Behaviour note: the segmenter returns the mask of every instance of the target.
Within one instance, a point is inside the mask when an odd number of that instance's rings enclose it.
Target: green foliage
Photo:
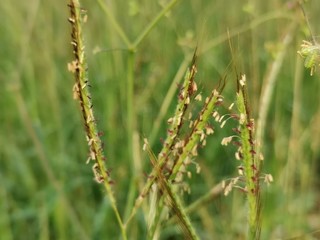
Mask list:
[[[317,185],[320,138],[319,125],[320,117],[319,80],[316,70],[313,78],[304,73],[302,64],[296,48],[306,37],[301,34],[305,22],[293,0],[283,5],[277,1],[199,1],[83,1],[81,6],[87,10],[88,20],[82,27],[89,71],[90,89],[98,127],[105,134],[100,138],[104,143],[107,167],[114,182],[111,186],[121,218],[126,222],[129,218],[136,199],[150,176],[143,176],[154,168],[147,154],[142,151],[143,138],[149,139],[152,152],[159,153],[163,146],[159,138],[167,138],[167,120],[174,115],[181,81],[197,45],[199,54],[197,84],[202,96],[209,96],[221,77],[227,75],[222,111],[235,97],[233,70],[229,66],[232,58],[228,46],[228,37],[234,43],[239,71],[246,74],[251,115],[259,124],[261,108],[266,110],[261,150],[264,154],[263,169],[274,177],[274,183],[268,188],[262,183],[260,200],[262,205],[261,239],[296,238],[318,238],[316,230],[320,229],[317,207],[319,191]],[[1,84],[0,175],[2,186],[0,193],[0,227],[1,239],[119,239],[121,235],[112,203],[101,185],[95,182],[91,167],[85,164],[88,157],[88,149],[78,103],[72,99],[73,79],[67,69],[67,63],[73,60],[66,2],[33,0],[17,4],[13,1],[0,1],[2,11],[0,47]],[[191,194],[178,195],[179,183],[172,184],[192,225],[200,239],[245,239],[247,232],[246,194],[236,189],[227,196],[223,196],[220,182],[235,175],[234,147],[221,148],[221,140],[231,132],[231,122],[221,129],[219,123],[213,121],[214,135],[206,139],[206,147],[198,149],[197,164],[202,168],[199,175],[194,164],[187,166],[192,178],[188,179],[183,175],[191,190]],[[134,217],[125,227],[129,239],[142,239],[146,236],[152,196],[156,204],[161,201],[160,195],[154,196],[152,190],[147,195]],[[164,211],[155,230],[155,237],[162,239],[178,239],[183,237],[174,217],[166,221],[167,204],[164,200]],[[313,42],[299,50],[306,61],[304,65],[314,71],[319,63],[317,45]],[[305,3],[315,33],[320,32],[314,20],[317,15],[317,1],[309,1]],[[264,105],[264,94],[270,83],[274,79],[268,105]],[[189,110],[195,117],[203,108],[195,103]]]

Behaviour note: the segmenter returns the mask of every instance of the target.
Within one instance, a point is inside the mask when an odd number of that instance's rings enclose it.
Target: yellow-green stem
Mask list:
[[[142,41],[155,26],[164,15],[173,8],[173,6],[180,0],[173,0],[167,4],[163,9],[150,23],[142,32],[136,39],[133,44],[133,49],[137,48],[138,46]]]
[[[128,158],[130,159],[131,167],[130,165],[131,171],[131,177],[128,196],[124,215],[124,219],[127,219],[130,213],[130,209],[131,209],[134,203],[135,194],[136,190],[136,185],[135,183],[136,175],[133,156],[134,154],[133,144],[134,132],[136,117],[134,106],[135,99],[134,98],[134,73],[135,51],[129,51],[128,61],[127,66],[127,132],[128,154]]]
[[[111,24],[115,30],[119,35],[120,37],[126,45],[126,46],[130,50],[132,45],[129,39],[119,24],[116,20],[112,12],[109,8],[102,0],[98,0],[98,2],[104,12],[107,16]]]

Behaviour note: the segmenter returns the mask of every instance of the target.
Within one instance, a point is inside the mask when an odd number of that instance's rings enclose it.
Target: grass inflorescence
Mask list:
[[[104,185],[108,196],[110,198],[111,204],[115,213],[120,226],[122,230],[123,239],[126,239],[126,235],[124,227],[116,205],[116,201],[111,187],[112,181],[109,173],[105,165],[106,158],[105,158],[99,131],[98,131],[96,122],[93,111],[93,105],[91,96],[89,90],[90,85],[88,75],[88,70],[85,53],[85,47],[82,34],[82,25],[86,18],[85,12],[85,10],[81,8],[79,2],[76,0],[70,0],[69,6],[70,10],[70,14],[69,21],[72,27],[71,42],[75,59],[70,63],[68,65],[69,70],[75,74],[75,84],[73,88],[75,98],[79,101],[84,122],[86,134],[86,139],[90,150],[87,162],[89,164],[91,160],[94,162],[92,168],[94,175],[96,181]]]
[[[223,100],[219,92],[223,89],[224,85],[218,90],[214,89],[209,97],[205,99],[202,109],[195,120],[191,120],[190,111],[188,118],[186,115],[191,104],[198,99],[199,102],[201,94],[196,95],[198,88],[194,78],[197,71],[196,62],[196,51],[195,53],[192,62],[185,76],[184,81],[178,93],[178,101],[174,115],[167,120],[169,127],[167,131],[167,137],[163,143],[163,147],[157,158],[151,152],[147,139],[145,139],[144,148],[148,150],[149,156],[152,163],[153,169],[149,175],[146,183],[137,199],[129,220],[135,215],[138,209],[149,192],[153,184],[159,186],[157,191],[170,197],[170,208],[179,213],[177,216],[184,216],[179,218],[183,226],[188,226],[184,229],[191,229],[186,237],[195,239],[196,236],[181,206],[179,198],[174,192],[172,187],[177,182],[181,184],[183,181],[183,175],[190,173],[187,167],[196,157],[199,145],[205,147],[206,137],[214,132],[209,122],[216,107],[220,105]],[[150,238],[155,234],[155,229],[158,224],[159,218],[164,206],[160,206],[158,216],[151,225],[150,230],[151,233]],[[183,137],[181,130],[186,123],[190,132]],[[158,193],[152,192],[153,195]],[[189,232],[184,230],[183,232]]]
[[[18,5],[11,1],[1,1],[2,18],[0,30],[5,33],[1,38],[1,80],[0,178],[3,186],[0,190],[0,234],[3,239],[203,239],[319,239],[319,186],[318,179],[320,102],[318,74],[320,54],[317,34],[320,30],[315,23],[319,3],[315,0],[265,1],[215,1],[203,0],[190,2],[175,0],[143,1],[134,0],[104,1],[70,0],[66,2],[32,0]],[[227,42],[234,43],[237,57],[230,56]],[[231,66],[247,74],[233,77]]]
[[[250,112],[249,101],[247,90],[247,83],[246,76],[243,74],[237,82],[237,90],[235,104],[237,108],[237,113],[233,114],[230,119],[235,119],[238,123],[238,127],[233,129],[235,135],[223,138],[221,145],[227,145],[232,142],[237,148],[235,155],[236,160],[240,161],[240,164],[237,168],[239,176],[227,181],[229,183],[223,183],[224,193],[227,196],[233,188],[235,188],[246,194],[247,198],[248,212],[247,216],[248,224],[248,239],[260,239],[261,225],[261,190],[260,181],[264,180],[268,185],[273,182],[273,178],[271,174],[261,174],[261,169],[263,157],[261,152],[257,153],[257,143],[255,139],[255,125],[254,120],[251,116]],[[229,110],[231,110],[234,104],[230,104]],[[225,126],[225,121],[221,123],[221,127]]]
[[[262,179],[269,185],[273,180],[272,174],[261,174],[261,163],[263,159],[260,147],[260,143],[255,141],[255,124],[250,112],[246,76],[242,75],[237,81],[237,87],[235,104],[237,108],[237,114],[230,114],[226,120],[226,115],[220,115],[217,109],[224,101],[221,92],[225,86],[224,78],[223,85],[212,91],[209,97],[205,98],[202,108],[194,120],[189,106],[197,101],[202,102],[202,94],[198,92],[198,88],[195,78],[197,71],[196,59],[198,54],[196,49],[192,61],[179,90],[177,106],[174,115],[166,121],[169,125],[162,149],[156,157],[145,137],[143,149],[147,151],[152,169],[134,204],[132,200],[135,192],[135,187],[132,183],[126,206],[126,222],[122,221],[111,186],[112,181],[110,175],[105,166],[105,159],[101,141],[94,118],[92,101],[89,91],[90,86],[87,73],[87,67],[82,36],[82,24],[86,19],[86,15],[80,16],[84,10],[80,8],[79,2],[71,0],[69,5],[70,9],[70,16],[69,20],[72,26],[72,45],[75,58],[69,65],[69,70],[75,73],[76,82],[74,88],[74,95],[80,102],[90,152],[88,162],[93,159],[94,163],[92,168],[97,182],[104,185],[122,231],[122,237],[126,239],[127,226],[137,214],[138,210],[148,195],[153,199],[148,220],[148,239],[153,239],[161,233],[161,224],[165,219],[166,212],[176,215],[176,222],[180,227],[185,239],[198,239],[198,236],[187,214],[178,194],[180,187],[190,193],[186,177],[191,178],[191,173],[188,169],[189,163],[195,163],[198,155],[198,148],[206,146],[207,136],[214,133],[214,129],[211,125],[209,118],[213,118],[223,129],[229,119],[236,119],[239,125],[234,129],[235,135],[222,139],[222,145],[227,145],[232,141],[238,148],[234,156],[241,162],[238,168],[239,176],[231,179],[226,186],[223,182],[224,194],[228,195],[232,188],[237,188],[246,194],[248,209],[247,219],[248,223],[248,239],[260,239],[262,221],[261,216],[261,188],[260,183]],[[107,14],[128,48],[129,53],[128,62],[127,120],[128,132],[128,142],[129,154],[134,151],[133,135],[136,127],[135,112],[133,104],[134,96],[134,75],[133,69],[135,58],[135,52],[141,42],[167,11],[175,5],[175,1],[171,1],[167,6],[141,34],[135,42],[131,42],[114,18],[108,7],[101,2],[99,3]],[[317,44],[304,41],[298,53],[305,58],[305,67],[310,68],[312,76],[318,62],[319,56],[319,49]],[[133,203],[131,214],[127,213]],[[201,169],[197,165],[197,173]]]
[[[238,168],[239,176],[229,180],[227,185],[223,183],[220,192],[223,188],[226,196],[233,188],[237,188],[246,194],[248,209],[247,219],[248,225],[248,239],[260,239],[262,223],[261,216],[261,188],[260,183],[262,179],[269,184],[273,181],[272,174],[261,174],[262,149],[257,149],[258,144],[255,139],[255,125],[250,111],[246,76],[242,75],[237,81],[237,87],[235,104],[237,108],[237,113],[231,114],[220,116],[218,108],[223,104],[224,98],[221,93],[225,86],[225,78],[221,80],[217,89],[213,89],[210,95],[203,100],[202,94],[198,92],[198,86],[195,80],[197,69],[196,61],[197,57],[197,49],[194,54],[193,59],[185,75],[184,80],[179,89],[175,113],[167,121],[168,127],[166,139],[162,141],[163,146],[158,155],[156,156],[145,137],[143,148],[148,154],[152,169],[135,202],[131,201],[135,192],[135,185],[131,182],[125,213],[126,221],[123,222],[116,204],[115,196],[111,188],[112,181],[110,175],[105,166],[105,158],[93,111],[92,99],[89,90],[90,84],[88,78],[88,71],[82,36],[82,23],[86,21],[86,16],[78,1],[71,0],[69,5],[70,9],[70,16],[69,21],[72,27],[72,45],[75,58],[69,65],[69,70],[75,74],[74,96],[78,99],[81,107],[90,152],[88,162],[95,161],[92,168],[97,182],[104,185],[121,229],[123,239],[127,238],[127,227],[132,223],[132,219],[136,217],[139,209],[144,203],[149,194],[151,201],[148,220],[147,239],[157,238],[161,233],[162,224],[166,218],[166,214],[172,214],[176,217],[175,222],[180,227],[185,239],[195,239],[199,238],[182,202],[179,195],[180,187],[190,193],[187,181],[192,175],[188,168],[191,163],[195,163],[199,174],[200,168],[196,160],[198,156],[198,149],[206,146],[207,136],[214,134],[214,128],[210,122],[212,118],[222,129],[230,118],[238,121],[238,127],[234,129],[235,135],[222,139],[222,145],[227,145],[232,141],[238,148],[234,156],[241,162]],[[114,18],[108,7],[101,2],[99,3],[110,19],[128,48],[128,70],[127,111],[128,143],[129,154],[134,152],[133,136],[136,126],[136,119],[134,105],[134,73],[133,68],[135,60],[135,53],[140,43],[157,23],[165,13],[175,5],[175,1],[171,1],[167,6],[146,28],[134,43],[130,41]],[[299,54],[306,59],[305,66],[311,69],[312,76],[319,55],[317,46],[305,41]],[[203,105],[196,118],[192,118],[192,112],[190,107],[193,103],[203,101]],[[127,213],[133,203],[130,215]],[[133,176],[137,173],[133,172]]]

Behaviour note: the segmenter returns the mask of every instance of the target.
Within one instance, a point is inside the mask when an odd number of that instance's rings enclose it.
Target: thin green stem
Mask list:
[[[133,49],[137,48],[138,46],[142,41],[155,26],[165,14],[173,8],[173,6],[180,0],[173,0],[167,4],[162,10],[146,27],[138,37],[137,37],[132,46],[133,46]],[[100,1],[102,0],[98,0]]]
[[[135,118],[134,103],[134,68],[135,54],[132,50],[131,52],[130,50],[127,63],[127,113],[127,122],[128,134],[129,154],[132,155],[133,145],[132,147],[133,139],[133,135],[135,123],[134,116]]]
[[[282,41],[282,46],[275,59],[271,64],[268,73],[263,82],[263,86],[262,91],[259,102],[259,107],[258,120],[256,130],[256,140],[258,144],[257,152],[257,156],[259,156],[261,147],[263,144],[266,121],[272,98],[275,86],[278,79],[278,75],[282,66],[287,50],[291,43],[293,38],[293,34],[297,24],[294,20],[289,27]]]
[[[135,102],[134,95],[134,73],[135,55],[135,51],[129,51],[127,66],[127,132],[128,154],[128,158],[130,159],[131,167],[131,183],[129,188],[129,192],[126,205],[124,217],[125,219],[130,215],[130,210],[134,204],[134,201],[136,189],[135,178],[136,180],[136,175],[133,157],[134,153],[134,146],[133,142],[136,117],[134,107]]]
[[[148,234],[147,239],[149,240],[153,240],[157,231],[160,220],[160,218],[163,212],[164,206],[164,199],[161,197],[158,201],[157,206],[155,210],[156,212],[154,218],[152,220],[148,229]]]
[[[111,24],[119,35],[120,37],[126,45],[128,49],[130,49],[132,48],[132,44],[131,42],[123,30],[120,25],[117,21],[112,13],[112,12],[106,4],[101,0],[97,0],[99,5],[100,5],[102,9],[107,16]]]

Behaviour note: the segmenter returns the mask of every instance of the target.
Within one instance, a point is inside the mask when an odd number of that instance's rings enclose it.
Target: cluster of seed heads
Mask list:
[[[304,61],[304,65],[306,68],[310,68],[310,75],[312,76],[314,73],[316,69],[316,67],[320,65],[320,45],[317,43],[312,43],[308,41],[303,40],[302,45],[301,43],[301,48],[298,52],[299,55],[305,59]]]
[[[216,112],[215,108],[223,103],[223,98],[220,94],[219,91],[214,89],[211,93],[210,96],[205,98],[202,109],[195,118],[189,110],[188,112],[189,107],[193,101],[202,102],[203,100],[201,93],[197,93],[198,89],[196,82],[194,80],[194,76],[196,73],[196,66],[194,61],[187,72],[184,83],[179,90],[177,107],[174,115],[167,120],[169,127],[167,131],[167,137],[163,142],[163,147],[158,156],[158,164],[163,173],[171,183],[180,184],[184,190],[190,191],[186,184],[183,181],[183,176],[191,177],[192,175],[187,166],[191,164],[195,164],[197,173],[200,173],[200,165],[194,160],[198,154],[198,148],[206,146],[206,142],[207,136],[214,133],[214,129],[209,123],[211,115],[215,116],[213,112]],[[149,190],[155,178],[154,171],[152,171],[148,179],[149,183],[142,193],[144,195],[146,194],[148,187]],[[190,130],[185,133],[181,133],[182,127],[187,122]],[[148,145],[147,141],[145,138],[143,149],[146,150]]]

